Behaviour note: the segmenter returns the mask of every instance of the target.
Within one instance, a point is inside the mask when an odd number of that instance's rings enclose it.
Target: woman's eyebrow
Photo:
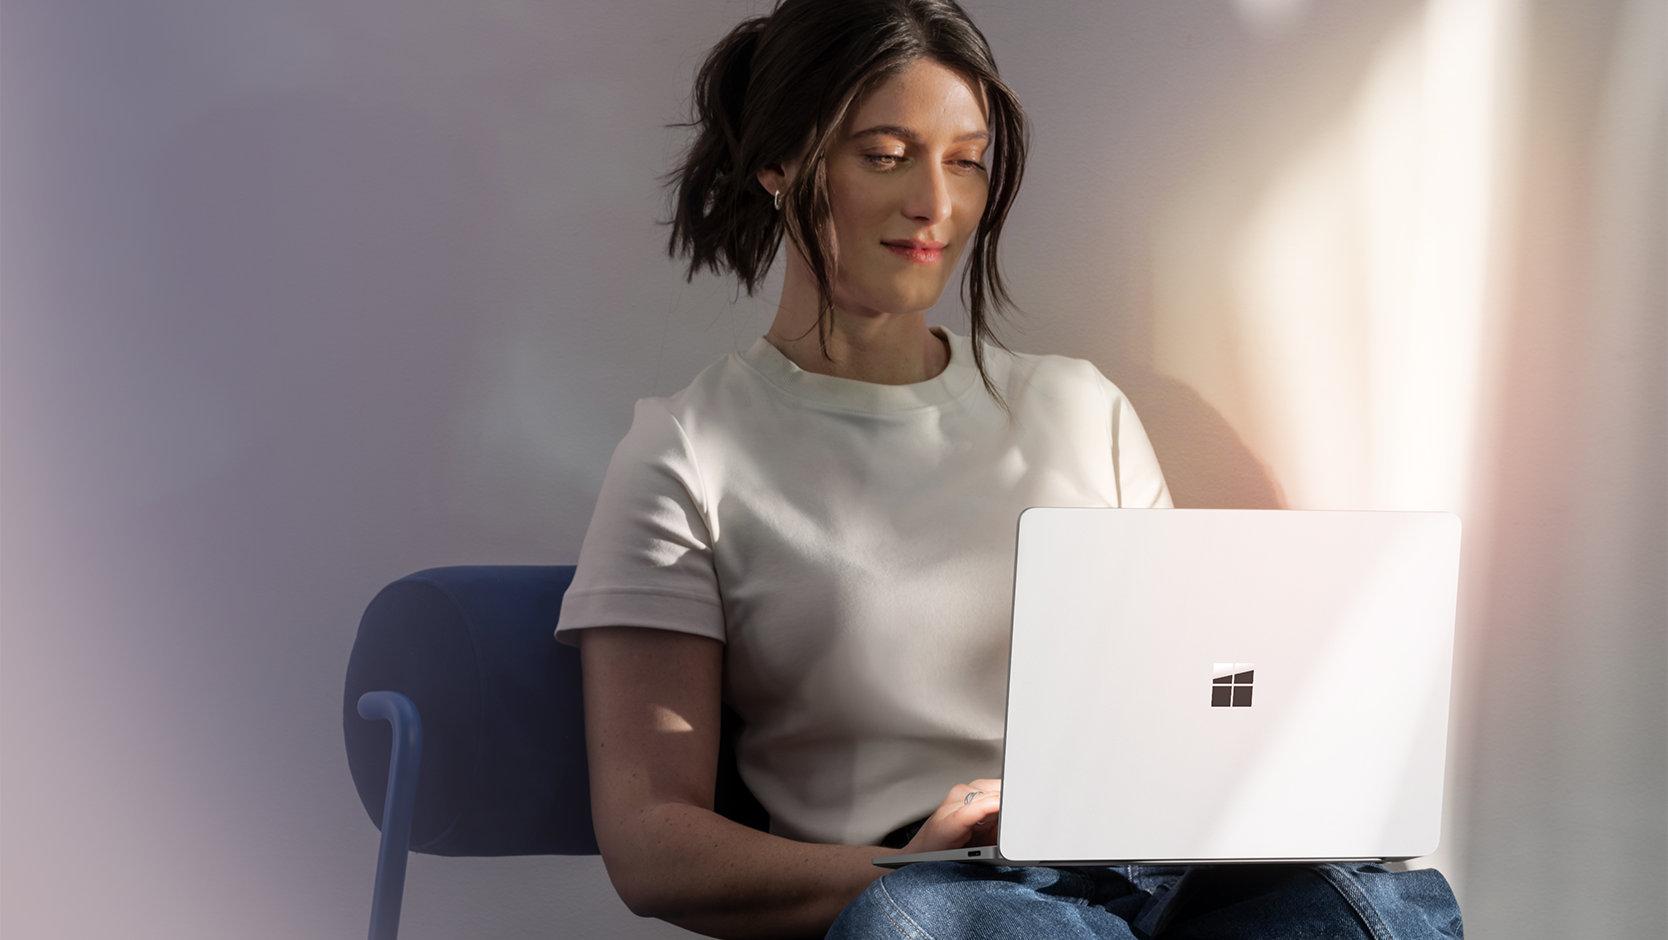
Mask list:
[[[850,134],[850,140],[873,136],[890,136],[912,143],[919,143],[921,139],[919,134],[911,129],[897,125],[876,125]],[[961,142],[975,140],[989,141],[991,136],[988,131],[980,130],[965,133],[955,138],[953,142]]]

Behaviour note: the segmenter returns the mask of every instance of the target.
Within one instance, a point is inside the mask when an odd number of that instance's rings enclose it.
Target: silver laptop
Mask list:
[[[1019,521],[999,838],[998,845],[875,859],[883,867],[943,859],[1046,865],[1407,859],[1434,852],[1440,833],[1458,569],[1459,520],[1446,513],[1034,508]]]

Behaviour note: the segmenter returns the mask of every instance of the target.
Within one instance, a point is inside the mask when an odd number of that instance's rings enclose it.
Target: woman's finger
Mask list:
[[[952,787],[945,801],[946,805],[952,802],[968,803],[978,798],[970,794],[977,794],[982,795],[994,792],[1000,792],[1001,786],[1001,780],[997,778],[982,778],[963,784],[958,784]]]
[[[995,832],[1000,810],[1000,791],[986,791],[979,797],[957,810],[952,817],[953,822],[966,828],[968,835],[968,844],[988,844],[991,840],[991,834]]]
[[[960,847],[971,844],[985,844],[995,831],[1000,804],[1000,779],[986,778],[952,787],[941,805],[919,830],[905,850],[913,852]]]
[[[950,800],[940,809],[940,814],[955,825],[972,828],[981,821],[994,816],[1000,809],[1000,790],[969,790],[960,801]]]

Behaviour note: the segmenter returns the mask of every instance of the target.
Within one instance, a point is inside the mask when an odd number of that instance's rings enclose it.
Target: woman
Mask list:
[[[995,341],[987,321],[1007,297],[995,263],[998,240],[1024,168],[1025,128],[1019,104],[999,78],[984,38],[951,0],[786,0],[769,16],[744,22],[715,48],[696,82],[697,138],[679,174],[671,249],[754,290],[787,238],[783,291],[771,329],[747,351],[720,360],[674,397],[639,402],[631,429],[613,457],[558,634],[582,647],[595,828],[611,879],[630,909],[716,936],[821,936],[887,936],[909,918],[933,936],[973,936],[956,913],[1021,918],[1014,930],[1058,935],[1049,906],[1075,916],[1093,902],[1087,936],[1132,936],[1127,920],[1154,913],[1180,872],[973,873],[960,866],[916,866],[880,880],[873,856],[989,842],[999,808],[1003,689],[1015,519],[1027,505],[1169,506],[1169,494],[1141,425],[1122,394],[1081,360],[1010,354]],[[746,723],[735,747],[743,778],[771,816],[770,834],[729,822],[712,810],[721,701]],[[930,329],[925,320],[964,254],[971,337]]]

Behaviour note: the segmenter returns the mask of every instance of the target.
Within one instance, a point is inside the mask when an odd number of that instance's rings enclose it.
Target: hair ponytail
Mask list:
[[[716,45],[699,70],[694,87],[693,120],[683,125],[697,129],[682,166],[667,177],[676,193],[668,250],[671,255],[687,254],[690,260],[688,278],[704,267],[716,274],[732,271],[751,294],[771,265],[781,240],[771,201],[754,180],[755,167],[744,150],[744,121],[755,53],[769,20],[766,16],[744,20]]]

